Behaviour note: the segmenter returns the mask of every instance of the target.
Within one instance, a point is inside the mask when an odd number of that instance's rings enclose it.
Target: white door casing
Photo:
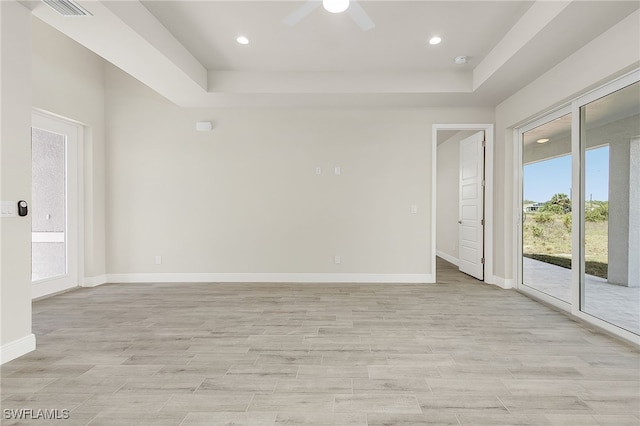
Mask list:
[[[481,131],[461,141],[460,147],[459,211],[459,270],[480,280],[484,280],[484,143],[485,137],[484,132]]]

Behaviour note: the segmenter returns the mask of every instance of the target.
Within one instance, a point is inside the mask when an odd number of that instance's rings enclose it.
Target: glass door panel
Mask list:
[[[640,83],[636,83],[581,107],[581,146],[584,164],[584,211],[582,224],[584,231],[584,260],[581,283],[581,311],[640,335]]]
[[[81,128],[73,123],[35,111],[32,116],[32,198],[30,215],[32,223],[32,298],[38,298],[78,286],[80,266],[79,257],[79,195],[80,191],[79,178],[79,142],[81,135]]]
[[[572,251],[571,190],[572,169],[571,162],[571,114],[567,114],[523,133],[522,148],[523,179],[522,222],[522,284],[570,304],[571,298],[571,263]]]
[[[66,136],[41,129],[33,128],[32,133],[32,281],[36,281],[58,277],[67,274],[66,201]]]

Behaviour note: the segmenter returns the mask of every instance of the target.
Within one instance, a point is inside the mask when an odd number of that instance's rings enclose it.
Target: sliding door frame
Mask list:
[[[573,161],[574,167],[574,179],[573,194],[580,195],[580,201],[585,200],[585,181],[584,177],[585,165],[585,152],[582,123],[581,116],[583,110],[582,107],[592,102],[640,81],[640,70],[636,70],[583,95],[573,101],[571,105],[574,112],[572,125],[576,131],[572,131],[572,151],[580,155],[574,155]],[[574,227],[573,244],[580,248],[579,253],[574,253],[573,261],[579,261],[579,270],[573,270],[573,283],[574,287],[571,313],[582,320],[600,327],[606,331],[630,341],[640,347],[640,336],[585,312],[581,309],[584,303],[583,283],[584,279],[584,239],[585,231],[584,227],[585,205],[582,201],[580,206],[573,204],[573,208],[579,207],[571,220],[579,220],[580,227]],[[576,172],[575,168],[577,163],[579,167]]]
[[[518,183],[514,188],[514,197],[516,206],[514,216],[516,223],[516,233],[515,238],[516,256],[514,260],[514,269],[517,277],[515,286],[518,290],[553,306],[568,312],[571,312],[571,304],[540,291],[523,283],[523,264],[522,260],[523,228],[523,150],[522,142],[524,133],[553,121],[559,118],[572,113],[571,105],[566,105],[562,107],[544,115],[530,122],[524,126],[514,130],[514,138],[516,142],[514,149],[514,164],[516,164],[514,181]]]
[[[596,326],[607,332],[622,338],[640,347],[640,336],[587,313],[581,310],[584,303],[584,292],[582,291],[584,279],[584,255],[585,179],[585,151],[583,147],[581,107],[637,82],[640,81],[640,68],[586,93],[554,110],[536,118],[522,126],[514,129],[513,135],[514,141],[514,199],[514,249],[513,269],[516,273],[515,286],[518,291],[569,313],[583,321]],[[572,209],[572,264],[571,303],[565,302],[523,284],[522,258],[523,196],[523,173],[522,142],[524,133],[567,114],[572,114],[571,143],[572,169],[572,185],[571,189]]]

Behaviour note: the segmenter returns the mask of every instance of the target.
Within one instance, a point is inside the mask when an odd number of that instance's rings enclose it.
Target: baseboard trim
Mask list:
[[[1,346],[0,349],[0,364],[4,364],[8,362],[26,354],[36,349],[36,339],[34,334],[30,334],[24,337],[13,341]]]
[[[287,273],[148,273],[135,273],[133,274],[108,274],[106,278],[108,283],[153,283],[182,282],[241,283],[245,282],[258,283],[374,283],[399,284],[430,284],[436,282],[432,274],[355,274],[345,273],[341,274]]]
[[[510,289],[514,288],[514,280],[512,279],[508,279],[497,276],[493,276],[493,284],[498,286],[504,289]]]
[[[436,255],[439,257],[456,266],[459,266],[459,259],[452,256],[439,250],[436,250]]]
[[[84,278],[84,282],[81,287],[95,287],[104,284],[108,282],[107,277],[107,275],[98,275],[100,276],[92,277],[86,277]]]
[[[71,285],[67,282],[61,282],[54,280],[50,281],[43,281],[32,284],[31,288],[32,300],[37,300],[65,292],[78,287],[76,282]]]

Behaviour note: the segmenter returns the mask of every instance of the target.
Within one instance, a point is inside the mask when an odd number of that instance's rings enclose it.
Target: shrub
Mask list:
[[[539,226],[534,225],[532,228],[532,230],[533,236],[538,238],[543,236],[543,228]]]
[[[535,222],[540,223],[546,223],[553,222],[554,218],[552,214],[548,212],[544,211],[545,212],[540,212],[535,215],[534,218]]]
[[[586,211],[585,214],[585,221],[592,222],[603,222],[608,220],[608,203],[598,205],[593,208]]]
[[[568,213],[564,215],[563,219],[563,223],[568,232],[571,232],[572,224],[572,217],[571,213]]]
[[[546,202],[540,209],[542,211],[547,211],[558,214],[562,214],[567,213],[571,211],[571,200],[567,195],[562,193],[558,193],[553,196],[550,201]]]
[[[562,214],[566,213],[566,211],[564,207],[558,204],[545,203],[540,209],[541,210],[538,211],[547,213],[546,212],[554,214]]]

